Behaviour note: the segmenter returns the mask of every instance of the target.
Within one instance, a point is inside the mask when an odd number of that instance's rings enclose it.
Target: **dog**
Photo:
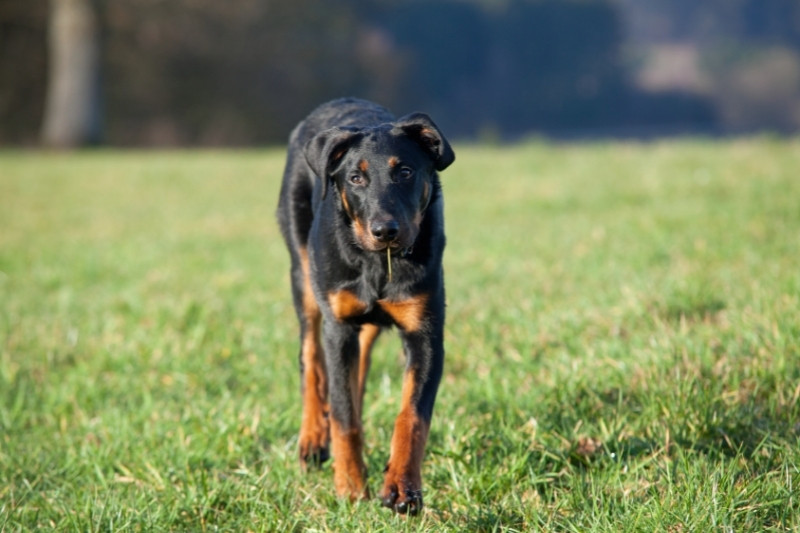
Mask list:
[[[396,419],[380,498],[383,505],[401,514],[417,515],[423,507],[421,465],[444,360],[443,338],[445,298],[442,259],[445,243],[442,193],[438,173],[454,162],[455,154],[439,128],[424,113],[413,113],[397,119],[386,109],[363,99],[343,98],[319,106],[291,132],[277,213],[278,221],[291,258],[291,280],[293,301],[300,327],[300,364],[302,407],[299,447],[301,467],[318,466],[332,454],[336,494],[353,500],[370,498],[363,455],[362,405],[372,345],[383,328],[398,328],[406,360],[399,414]]]

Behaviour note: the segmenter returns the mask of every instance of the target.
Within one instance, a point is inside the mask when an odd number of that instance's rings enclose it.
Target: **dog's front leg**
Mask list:
[[[424,332],[401,333],[407,360],[407,365],[404,377],[400,413],[396,420],[391,445],[390,458],[386,467],[383,487],[380,495],[383,505],[399,513],[414,515],[419,513],[423,507],[421,469],[436,394],[442,373],[443,360],[442,325],[432,327],[433,331]]]
[[[330,410],[331,419],[330,424],[335,486],[338,496],[348,497],[352,500],[370,497],[366,482],[366,469],[363,458],[363,432],[358,408],[359,378],[359,351],[358,328],[341,322],[330,320],[324,324],[324,338],[329,384]]]

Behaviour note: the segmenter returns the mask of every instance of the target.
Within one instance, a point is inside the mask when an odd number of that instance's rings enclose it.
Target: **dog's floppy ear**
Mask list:
[[[331,174],[353,143],[360,137],[359,130],[355,128],[336,127],[324,131],[316,135],[306,144],[304,152],[308,165],[322,181],[322,197],[324,198],[327,191],[328,183],[331,179]]]
[[[408,136],[413,139],[418,143],[427,151],[434,161],[434,166],[437,171],[442,171],[455,161],[455,155],[449,143],[436,125],[428,115],[416,112],[405,116],[401,118],[394,123],[395,127],[400,129]]]

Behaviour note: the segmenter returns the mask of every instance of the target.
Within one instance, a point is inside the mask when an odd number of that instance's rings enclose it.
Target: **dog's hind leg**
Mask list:
[[[363,409],[364,395],[366,387],[366,381],[370,366],[372,347],[381,330],[379,326],[374,324],[363,324],[359,333],[359,370],[358,374],[357,413],[360,420],[363,415]]]
[[[312,291],[310,282],[308,257],[306,248],[300,248],[297,252],[297,266],[293,257],[292,287],[300,328],[300,341],[301,345],[299,357],[301,377],[302,420],[299,438],[299,453],[302,467],[305,469],[309,464],[318,465],[327,460],[329,456],[329,432],[327,375],[323,350],[320,339],[321,321],[321,313]]]

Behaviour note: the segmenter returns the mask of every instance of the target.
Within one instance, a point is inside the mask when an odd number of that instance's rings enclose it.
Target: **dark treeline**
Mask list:
[[[509,137],[532,133],[559,134],[578,131],[610,131],[642,128],[698,130],[724,127],[727,115],[711,91],[678,86],[642,87],[632,73],[638,56],[630,51],[643,25],[662,31],[661,41],[705,36],[703,22],[717,18],[686,19],[689,26],[681,25],[680,16],[696,12],[695,2],[668,3],[655,0],[637,3],[632,0],[385,1],[375,0],[225,0],[109,0],[93,2],[100,24],[101,61],[99,71],[103,142],[118,145],[241,145],[283,142],[294,123],[318,103],[336,96],[353,95],[376,100],[400,113],[421,109],[431,113],[453,137]],[[46,42],[49,11],[47,0],[0,0],[0,143],[36,143],[43,121],[48,56]],[[781,36],[772,36],[789,48],[800,46],[800,9],[795,1],[727,0],[711,2],[723,16],[741,15],[741,33],[763,38],[763,27],[780,23]]]
[[[631,38],[638,42],[652,42],[684,40],[713,44],[720,41],[735,41],[765,44],[787,44],[796,48],[800,47],[800,4],[795,0],[617,0],[617,4],[633,19],[630,25]]]

